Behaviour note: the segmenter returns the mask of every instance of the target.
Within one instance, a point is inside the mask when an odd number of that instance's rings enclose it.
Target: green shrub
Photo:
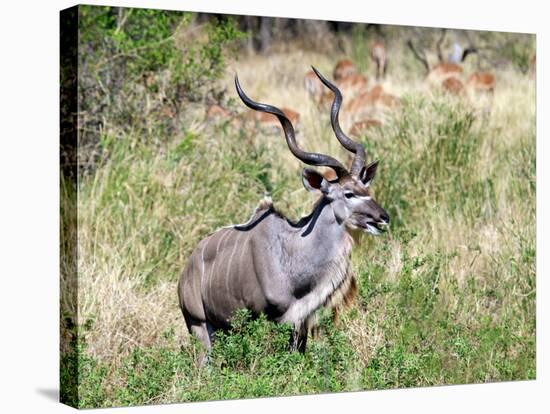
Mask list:
[[[131,8],[129,9],[100,6],[79,6],[79,135],[80,165],[94,165],[101,153],[101,147],[97,147],[102,129],[121,131],[134,134],[142,140],[153,139],[172,134],[180,121],[179,117],[186,102],[199,101],[209,98],[221,99],[223,91],[216,81],[224,71],[227,56],[234,53],[237,40],[243,37],[232,18],[222,18],[218,21],[200,25],[194,23],[195,13]],[[204,33],[204,39],[197,40],[197,32]]]

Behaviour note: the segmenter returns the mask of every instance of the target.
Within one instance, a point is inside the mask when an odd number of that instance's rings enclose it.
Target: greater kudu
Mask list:
[[[305,188],[320,195],[310,215],[294,223],[276,211],[271,201],[263,199],[247,223],[224,227],[204,238],[193,252],[179,281],[178,292],[180,305],[188,330],[198,337],[208,350],[211,346],[213,333],[218,329],[227,329],[232,316],[237,309],[245,308],[257,315],[264,312],[271,321],[292,323],[291,349],[304,352],[309,328],[314,324],[316,310],[324,306],[334,308],[351,299],[357,290],[355,278],[350,269],[350,255],[353,243],[352,232],[361,231],[378,234],[384,231],[389,223],[389,216],[369,194],[369,184],[375,175],[378,161],[365,166],[366,153],[363,145],[348,138],[340,128],[338,116],[343,97],[338,88],[326,79],[314,68],[316,74],[335,95],[331,111],[331,123],[338,140],[348,150],[356,155],[349,171],[340,162],[328,155],[304,152],[297,144],[292,124],[281,110],[273,106],[255,102],[248,98],[235,77],[236,89],[243,102],[250,108],[275,115],[281,123],[289,149],[298,159],[309,165],[330,167],[337,177],[330,180],[311,168],[304,168],[302,177]]]

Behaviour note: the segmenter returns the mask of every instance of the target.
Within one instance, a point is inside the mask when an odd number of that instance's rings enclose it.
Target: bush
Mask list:
[[[243,36],[232,18],[222,18],[217,22],[211,22],[199,25],[195,22],[193,13],[158,10],[79,6],[79,90],[80,164],[94,164],[101,150],[97,145],[102,129],[114,129],[122,133],[132,131],[145,139],[152,134],[158,135],[159,130],[167,134],[173,133],[185,102],[199,101],[209,98],[221,99],[223,92],[216,82],[225,69],[225,56],[234,52],[237,40]]]

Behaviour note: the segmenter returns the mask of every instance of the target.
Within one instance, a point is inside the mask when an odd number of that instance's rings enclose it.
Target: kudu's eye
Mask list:
[[[354,196],[356,195],[352,192],[347,192],[343,195],[345,195],[345,197],[349,199],[350,198],[356,197]]]

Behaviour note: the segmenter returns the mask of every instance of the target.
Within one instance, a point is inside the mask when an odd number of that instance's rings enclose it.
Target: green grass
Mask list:
[[[294,219],[307,212],[313,201],[302,188],[299,162],[289,154],[280,133],[269,137],[256,130],[236,130],[226,123],[205,123],[202,112],[191,106],[174,123],[175,134],[166,134],[161,121],[136,135],[130,126],[107,125],[100,138],[101,158],[94,172],[80,178],[78,189],[78,278],[70,279],[74,263],[65,262],[61,328],[66,339],[61,361],[62,401],[82,407],[114,406],[452,384],[535,379],[535,138],[534,83],[517,72],[502,75],[490,114],[483,116],[474,104],[427,92],[394,76],[389,87],[402,88],[401,109],[387,118],[382,128],[362,137],[370,159],[382,160],[373,187],[377,201],[388,210],[392,218],[390,233],[379,237],[366,236],[353,250],[352,261],[359,285],[359,297],[335,326],[323,312],[320,338],[310,338],[305,355],[287,352],[290,327],[237,314],[231,334],[217,336],[208,366],[196,366],[202,348],[188,335],[177,302],[176,283],[188,257],[200,239],[220,226],[246,221],[265,191],[271,193],[276,206]],[[317,112],[300,89],[303,60],[291,54],[264,59],[256,58],[259,66],[235,63],[250,95],[278,104],[285,102],[302,103],[299,141],[307,148],[346,159],[328,126],[328,113]],[[273,90],[272,83],[283,67],[289,67],[288,87]],[[72,243],[76,225],[68,219],[62,228],[66,243]],[[67,209],[75,202],[74,194],[67,189]],[[332,62],[325,57],[318,66],[327,66]],[[231,83],[231,73],[222,82]]]
[[[385,280],[384,259],[365,266],[360,275],[360,296],[356,308],[347,315],[338,327],[334,327],[327,316],[322,321],[322,333],[319,339],[311,340],[306,355],[288,352],[289,326],[270,323],[263,317],[253,321],[247,320],[245,312],[239,314],[230,333],[217,336],[208,366],[200,369],[196,363],[202,347],[194,340],[180,347],[171,331],[164,333],[171,347],[136,347],[114,368],[87,355],[85,346],[79,347],[78,356],[70,354],[62,359],[63,368],[68,370],[78,357],[80,407],[152,404],[173,401],[196,401],[343,391],[530,379],[535,379],[534,320],[524,320],[525,316],[534,312],[533,296],[518,297],[515,309],[503,310],[505,292],[514,290],[515,279],[531,264],[534,257],[532,250],[515,268],[509,268],[511,279],[505,284],[487,285],[471,277],[462,289],[452,278],[442,286],[442,281],[448,278],[448,267],[454,256],[438,253],[403,257],[403,266],[395,282]],[[374,349],[370,358],[362,361],[355,352],[345,327],[348,322],[361,322],[367,326],[378,321],[381,315],[383,319],[379,328],[384,332],[385,341]],[[506,256],[495,273],[506,278],[507,261],[513,262],[513,257]],[[493,315],[484,309],[465,320],[463,314],[473,312],[478,305],[495,309]],[[383,241],[375,253],[382,253],[389,248]],[[449,306],[449,296],[459,298],[459,303]],[[383,308],[372,305],[381,299],[384,304]],[[414,237],[403,245],[415,243]]]

